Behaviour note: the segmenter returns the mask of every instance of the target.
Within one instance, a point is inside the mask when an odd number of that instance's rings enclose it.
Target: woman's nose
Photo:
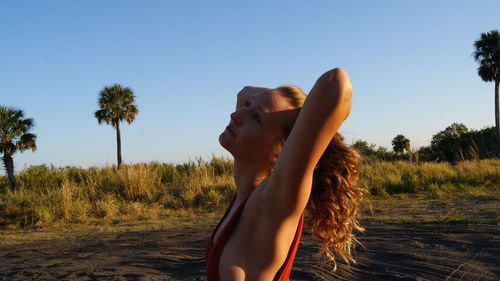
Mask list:
[[[230,115],[231,121],[232,119],[235,124],[235,125],[240,126],[242,121],[243,120],[242,115],[243,114],[245,110],[244,108],[239,108],[241,109],[238,109]]]

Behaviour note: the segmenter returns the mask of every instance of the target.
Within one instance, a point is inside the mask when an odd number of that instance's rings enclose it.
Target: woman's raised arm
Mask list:
[[[271,175],[269,185],[266,192],[269,199],[273,202],[272,213],[281,218],[300,215],[306,206],[310,195],[314,169],[324,151],[350,112],[351,106],[352,87],[347,73],[343,69],[337,68],[324,73],[317,81],[307,97],[290,134],[278,158],[277,162]]]

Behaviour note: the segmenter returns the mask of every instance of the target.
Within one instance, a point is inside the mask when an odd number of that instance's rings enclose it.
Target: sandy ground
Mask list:
[[[371,208],[371,214],[362,221],[366,231],[357,236],[365,247],[358,246],[355,253],[358,263],[350,266],[340,263],[337,272],[331,271],[331,265],[314,257],[319,244],[305,231],[292,271],[291,280],[500,280],[500,227],[498,223],[498,211],[500,207],[500,199],[472,199],[453,202],[449,204],[407,200],[400,203],[396,201],[378,203],[379,207]],[[19,245],[0,246],[0,280],[205,280],[203,256],[206,242],[213,226],[198,228],[183,228],[160,231],[134,232],[96,236],[88,235],[72,239],[30,242]],[[426,215],[439,217],[440,221],[429,220]],[[382,218],[377,215],[387,214],[394,219]],[[460,209],[467,214],[461,216]],[[450,208],[456,212],[450,215]],[[398,215],[404,219],[395,219]]]

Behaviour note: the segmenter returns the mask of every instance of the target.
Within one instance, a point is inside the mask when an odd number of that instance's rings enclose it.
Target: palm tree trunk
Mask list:
[[[120,124],[118,120],[116,123],[117,145],[117,164],[119,169],[120,167],[122,162],[121,151],[121,145],[120,128]]]
[[[496,81],[495,82],[495,123],[496,129],[497,149],[497,157],[500,158],[500,123],[499,104],[499,85],[500,81],[498,80]]]
[[[15,190],[17,185],[14,175],[14,165],[12,157],[8,154],[4,154],[4,156],[2,157],[4,164],[5,170],[6,170],[10,185],[11,190]]]

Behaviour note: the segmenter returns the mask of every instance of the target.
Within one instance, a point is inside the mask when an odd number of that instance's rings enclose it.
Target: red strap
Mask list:
[[[231,233],[235,223],[239,218],[249,196],[248,196],[243,200],[238,208],[226,224],[219,235],[217,241],[213,241],[215,233],[219,227],[222,222],[228,214],[231,209],[237,195],[235,195],[224,216],[214,231],[211,237],[207,247],[206,258],[205,257],[206,263],[207,281],[219,281],[219,273],[218,268],[219,260],[223,247],[225,244]]]
[[[278,271],[275,276],[274,281],[288,281],[297,251],[300,240],[303,227],[304,218],[304,214],[302,213],[300,218],[299,221],[297,229],[286,259],[284,263],[280,269]]]

